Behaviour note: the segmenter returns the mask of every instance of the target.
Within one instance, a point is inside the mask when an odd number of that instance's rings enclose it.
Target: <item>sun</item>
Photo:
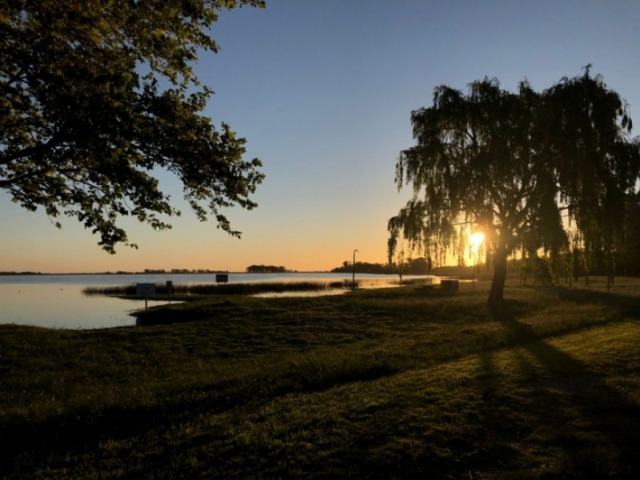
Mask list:
[[[484,233],[480,232],[475,232],[469,237],[469,241],[471,245],[472,249],[474,253],[477,253],[480,246],[483,242],[485,237]]]

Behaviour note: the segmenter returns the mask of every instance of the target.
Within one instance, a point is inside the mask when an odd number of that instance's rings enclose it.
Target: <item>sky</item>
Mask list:
[[[504,89],[513,90],[526,78],[538,92],[566,77],[579,76],[587,64],[629,103],[633,120],[640,126],[640,2],[636,0],[312,0],[267,0],[267,9],[242,8],[222,13],[211,34],[220,45],[219,54],[202,54],[194,68],[201,81],[216,91],[205,112],[218,126],[222,120],[247,141],[246,159],[260,157],[266,177],[253,198],[260,206],[249,212],[236,207],[225,211],[234,228],[244,233],[240,240],[228,236],[212,222],[200,223],[183,200],[179,181],[161,172],[160,183],[184,214],[171,220],[174,229],[161,232],[127,218],[121,223],[139,250],[120,245],[115,256],[100,250],[97,237],[70,218],[61,217],[63,228],[59,230],[43,212],[31,213],[12,204],[9,195],[0,191],[0,271],[78,272],[133,271],[180,268],[243,271],[252,264],[276,265],[299,271],[326,271],[352,259],[355,248],[357,261],[386,263],[387,222],[411,197],[410,187],[399,191],[395,183],[395,164],[400,151],[413,146],[410,111],[431,105],[433,89],[442,83],[463,91],[471,81],[497,77]]]

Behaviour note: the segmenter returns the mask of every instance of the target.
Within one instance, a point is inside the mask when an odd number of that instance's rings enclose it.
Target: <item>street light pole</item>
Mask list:
[[[474,254],[474,265],[473,270],[472,283],[475,289],[475,279],[476,273],[477,257],[478,253],[477,250]]]
[[[352,289],[355,289],[355,280],[356,264],[355,262],[356,252],[358,252],[358,249],[355,249],[353,252],[352,272]]]

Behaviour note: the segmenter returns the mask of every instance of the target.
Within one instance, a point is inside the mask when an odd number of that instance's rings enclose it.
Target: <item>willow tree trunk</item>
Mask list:
[[[504,287],[506,279],[507,269],[507,251],[502,249],[497,249],[493,256],[494,272],[488,302],[492,310],[499,309],[501,308],[504,302]]]

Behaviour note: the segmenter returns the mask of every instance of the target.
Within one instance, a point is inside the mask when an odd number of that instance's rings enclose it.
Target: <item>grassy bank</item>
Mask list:
[[[302,298],[219,298],[153,310],[150,314],[180,320],[169,325],[89,331],[65,331],[0,325],[0,441],[3,446],[0,478],[604,478],[639,478],[640,414],[640,287],[621,281],[612,293],[605,292],[596,281],[589,289],[507,287],[508,309],[503,318],[491,319],[485,308],[487,284],[463,284],[457,296],[417,287],[356,291],[343,296]]]

